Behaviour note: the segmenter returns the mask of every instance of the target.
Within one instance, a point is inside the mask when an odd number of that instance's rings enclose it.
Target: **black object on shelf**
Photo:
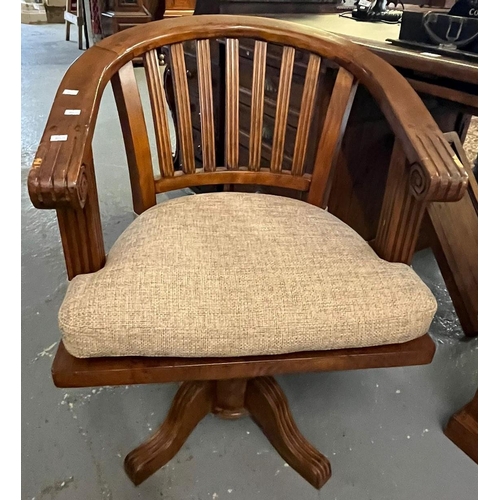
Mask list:
[[[354,8],[351,14],[353,19],[370,22],[383,22],[396,24],[402,19],[402,10],[390,9],[387,8],[387,0],[357,0]]]
[[[472,17],[454,16],[442,11],[428,11],[424,12],[414,11],[404,11],[402,18],[399,39],[388,39],[392,44],[404,47],[424,51],[473,62],[478,62],[478,17]]]

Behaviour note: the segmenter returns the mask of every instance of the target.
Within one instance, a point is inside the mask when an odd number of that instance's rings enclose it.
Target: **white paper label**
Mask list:
[[[79,115],[81,114],[81,110],[79,109],[66,109],[64,113],[66,115]]]
[[[62,141],[66,141],[68,137],[68,135],[53,135],[50,137],[50,141],[53,142]]]
[[[65,89],[63,91],[64,96],[65,95],[77,95],[79,92],[79,90]]]

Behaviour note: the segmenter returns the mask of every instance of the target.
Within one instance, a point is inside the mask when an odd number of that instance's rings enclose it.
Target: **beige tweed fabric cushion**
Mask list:
[[[358,234],[328,212],[300,201],[272,195],[225,192],[188,196],[168,201],[146,211],[129,226],[111,249],[105,267],[96,273],[76,276],[70,283],[58,316],[65,346],[76,357],[120,356],[170,356],[193,357],[258,355],[369,346],[409,341],[426,333],[437,308],[434,296],[409,266],[382,261]]]

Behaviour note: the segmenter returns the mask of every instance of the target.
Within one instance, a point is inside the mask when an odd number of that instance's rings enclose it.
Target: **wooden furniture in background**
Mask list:
[[[452,441],[473,460],[478,464],[478,392],[476,392],[474,398],[463,408],[451,417],[445,429],[445,435]]]
[[[197,0],[196,13],[201,14],[209,13],[214,14],[242,14],[246,15],[251,14],[272,14],[299,13],[316,14],[331,13],[341,11],[342,0]]]
[[[83,36],[85,33],[86,47],[88,50],[89,46],[89,39],[88,30],[85,18],[84,7],[84,0],[66,0],[66,5],[64,15],[66,34],[66,41],[70,41],[70,29],[72,24],[76,26],[78,39],[78,46],[81,51],[83,48]]]
[[[459,201],[467,190],[468,177],[436,123],[408,82],[391,66],[364,48],[318,30],[276,20],[226,16],[187,16],[134,28],[107,38],[82,55],[67,72],[58,91],[28,179],[30,198],[37,208],[56,209],[69,279],[79,274],[95,272],[104,266],[105,256],[91,145],[101,97],[107,83],[112,80],[125,142],[135,211],[140,214],[155,204],[157,193],[198,185],[260,185],[296,191],[302,200],[325,209],[340,161],[342,140],[356,91],[362,86],[377,102],[396,136],[374,242],[378,255],[389,261],[411,263],[421,221],[430,202]],[[407,343],[373,347],[232,358],[75,358],[60,344],[52,366],[54,382],[60,387],[157,383],[183,381],[164,424],[147,442],[130,453],[125,460],[126,472],[135,484],[141,483],[176,454],[197,423],[209,412],[228,418],[250,413],[282,457],[309,482],[318,489],[331,477],[330,463],[301,436],[294,423],[284,395],[272,375],[283,373],[354,369],[422,364],[431,362],[436,347],[427,334]],[[174,84],[181,170],[175,171],[166,117],[166,107],[156,49],[168,45]],[[159,156],[159,173],[155,177],[139,91],[132,67],[132,59],[142,56],[145,66]],[[266,53],[280,59],[271,147],[264,167],[262,133],[266,124]],[[197,98],[201,128],[201,167],[197,169],[192,127],[192,106],[184,47],[196,46]],[[293,152],[286,152],[287,122],[294,84],[294,58],[303,58],[305,70],[302,96],[299,101]],[[245,76],[239,43],[246,46],[255,39],[249,102],[250,126],[248,134],[241,132],[240,121],[245,104],[239,81]],[[212,89],[211,40],[222,40],[215,45],[224,52],[225,79],[219,102],[223,109],[218,126],[214,123],[214,95]],[[334,71],[336,76],[325,101],[315,95],[324,71]],[[240,140],[248,135],[247,157],[240,155]],[[65,108],[81,108],[80,115],[64,115]],[[311,123],[318,113],[321,117],[315,130]],[[282,47],[280,55],[273,54],[276,45]],[[68,94],[65,89],[79,90]]]
[[[196,3],[196,0],[165,0],[165,8],[163,18],[168,18],[181,16],[188,15],[192,15],[194,11]]]
[[[150,22],[157,19],[161,19],[162,12],[161,5],[161,0],[107,0],[105,7],[101,15],[102,36],[105,37],[134,26]]]
[[[192,14],[197,0],[107,0],[104,10],[101,15],[101,21],[104,38],[105,37],[131,27],[160,19]]]

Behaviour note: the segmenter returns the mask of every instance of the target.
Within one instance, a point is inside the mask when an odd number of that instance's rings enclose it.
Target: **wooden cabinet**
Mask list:
[[[131,27],[163,18],[176,17],[183,15],[192,15],[197,0],[107,0],[105,4],[105,8],[101,16],[101,21],[103,36],[105,37]]]
[[[196,0],[165,0],[165,8],[163,16],[165,18],[176,17],[186,15],[192,15],[196,4]]]

